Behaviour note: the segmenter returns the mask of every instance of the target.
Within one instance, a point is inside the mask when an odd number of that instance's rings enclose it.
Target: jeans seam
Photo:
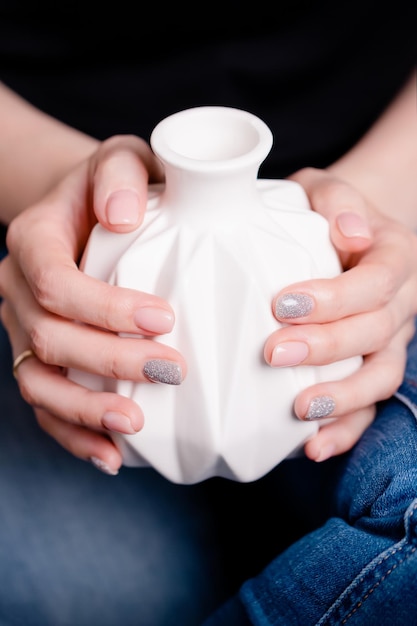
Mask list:
[[[399,392],[397,392],[393,395],[406,406],[407,406],[416,419],[417,421],[417,408],[416,404],[405,395]]]
[[[371,586],[364,594],[361,599],[357,602],[355,606],[341,622],[341,624],[346,624],[349,620],[360,609],[362,605],[382,583],[386,581],[390,574],[392,573],[409,558],[416,552],[417,548],[414,546],[410,546],[405,556],[391,566],[382,577]],[[398,548],[375,564],[377,566],[381,565],[387,559],[402,551],[407,546],[403,545]]]
[[[363,604],[382,583],[402,564],[416,553],[417,549],[417,545],[415,545],[405,537],[398,543],[388,549],[383,555],[379,555],[363,568],[361,573],[352,582],[342,594],[316,624],[316,626],[325,626],[325,624],[346,624],[357,612]],[[349,609],[349,612],[342,617],[342,614],[347,610],[346,606],[351,595],[357,589],[359,585],[366,581],[366,577],[372,575],[376,568],[393,558],[397,557],[402,553],[400,560],[396,560],[382,576],[378,579],[369,584],[359,600],[355,601],[355,606]],[[404,517],[409,520],[417,510],[417,499],[410,506]],[[332,620],[337,616],[337,621]]]

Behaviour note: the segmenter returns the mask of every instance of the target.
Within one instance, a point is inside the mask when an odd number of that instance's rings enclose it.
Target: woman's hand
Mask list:
[[[339,418],[324,425],[305,447],[307,456],[318,461],[346,451],[352,447],[375,417],[375,403],[392,395],[402,382],[405,368],[407,346],[414,333],[414,321],[417,310],[417,236],[400,223],[379,213],[365,198],[349,185],[324,171],[307,168],[290,177],[301,184],[307,193],[313,209],[329,220],[331,238],[339,254],[345,272],[333,279],[307,281],[289,286],[278,294],[273,303],[273,311],[279,321],[289,325],[278,330],[269,337],[265,346],[265,358],[272,366],[326,364],[357,355],[364,355],[363,367],[345,380],[317,384],[301,392],[295,402],[295,412],[300,419]]]
[[[148,182],[160,180],[162,175],[161,167],[144,140],[129,136],[111,138],[99,146],[95,154],[73,170],[40,202],[20,214],[10,225],[7,237],[9,254],[0,265],[0,292],[4,299],[1,309],[2,320],[9,334],[14,358],[27,349],[32,349],[35,356],[26,360],[19,366],[17,377],[22,396],[33,406],[40,425],[65,448],[80,458],[93,460],[104,471],[116,474],[122,462],[121,455],[108,436],[109,432],[134,433],[141,429],[144,420],[140,408],[132,400],[110,393],[100,393],[85,389],[66,378],[65,369],[71,367],[102,375],[139,381],[148,380],[144,372],[145,364],[155,359],[168,361],[181,378],[186,374],[186,364],[181,355],[172,348],[145,338],[121,338],[117,333],[144,335],[149,337],[170,332],[174,323],[174,314],[169,304],[155,296],[105,284],[82,273],[77,265],[92,227],[97,220],[106,228],[120,233],[132,230],[141,223],[146,207]]]

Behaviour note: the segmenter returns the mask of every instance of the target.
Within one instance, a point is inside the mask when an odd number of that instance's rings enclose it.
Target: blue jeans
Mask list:
[[[402,624],[417,624],[416,506],[417,502],[417,432],[415,418],[417,367],[417,342],[411,346],[407,378],[400,391],[404,396],[382,404],[376,421],[351,453],[318,465],[305,459],[287,460],[262,479],[248,485],[215,478],[193,486],[174,485],[150,469],[123,469],[117,477],[106,476],[88,464],[72,457],[38,428],[30,407],[21,399],[11,372],[11,357],[7,337],[0,326],[0,626],[179,626],[257,624],[344,624]]]

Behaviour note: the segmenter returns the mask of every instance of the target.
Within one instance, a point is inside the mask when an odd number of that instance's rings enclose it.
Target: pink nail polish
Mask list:
[[[317,456],[314,460],[317,462],[321,462],[326,460],[333,456],[335,456],[334,455],[336,451],[336,446],[333,444],[327,444],[321,448]]]
[[[134,315],[134,321],[137,327],[143,330],[159,334],[169,333],[172,329],[174,324],[174,315],[169,311],[160,308],[152,307],[142,307],[136,311]]]
[[[119,190],[111,194],[107,200],[106,211],[108,222],[113,225],[136,225],[139,219],[140,207],[138,195],[132,190]]]
[[[303,342],[291,341],[293,342],[285,342],[277,345],[272,352],[271,363],[272,366],[277,367],[293,366],[299,364],[307,358],[309,351],[308,345]]]
[[[128,416],[117,412],[107,411],[103,416],[101,422],[104,427],[109,430],[125,434],[134,434],[139,428],[135,428]]]
[[[367,223],[360,215],[350,212],[340,213],[336,221],[340,231],[345,237],[352,238],[356,237],[370,239],[371,237],[371,232]]]

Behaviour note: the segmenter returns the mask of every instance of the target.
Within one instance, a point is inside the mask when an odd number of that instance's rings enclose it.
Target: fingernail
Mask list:
[[[336,222],[340,231],[344,236],[349,238],[358,237],[367,239],[371,239],[371,232],[367,223],[360,215],[350,212],[346,212],[341,214],[337,217]]]
[[[151,381],[173,385],[179,385],[182,381],[182,371],[180,365],[174,362],[158,359],[152,360],[145,363],[143,370],[144,375]]]
[[[276,300],[275,307],[275,315],[276,317],[285,319],[303,317],[311,313],[314,306],[314,302],[312,298],[306,294],[296,293],[295,294],[287,293]]]
[[[170,312],[161,308],[151,307],[143,307],[138,309],[134,315],[134,322],[138,328],[160,334],[168,333],[172,330],[174,322],[174,315]]]
[[[333,444],[329,444],[324,446],[323,447],[319,452],[317,456],[314,460],[316,461],[314,462],[320,462],[324,461],[335,455],[336,450],[336,446]]]
[[[308,411],[304,419],[310,421],[326,417],[330,415],[334,411],[335,407],[335,402],[332,397],[326,396],[320,396],[312,399],[310,403]]]
[[[305,360],[308,355],[309,351],[308,345],[305,343],[292,341],[294,342],[285,342],[277,345],[273,350],[271,360],[271,365],[277,367],[293,366],[298,364]]]
[[[109,465],[99,458],[94,456],[92,456],[91,458],[90,456],[90,461],[95,467],[101,471],[106,474],[116,476],[119,472],[119,470],[113,470]]]
[[[119,190],[111,194],[107,200],[106,211],[108,222],[113,225],[135,225],[139,219],[140,207],[138,195],[133,190]]]
[[[127,434],[133,434],[139,430],[142,424],[131,422],[137,422],[134,417],[132,421],[128,416],[117,412],[107,411],[103,416],[101,422],[104,427],[109,430],[116,432]]]

